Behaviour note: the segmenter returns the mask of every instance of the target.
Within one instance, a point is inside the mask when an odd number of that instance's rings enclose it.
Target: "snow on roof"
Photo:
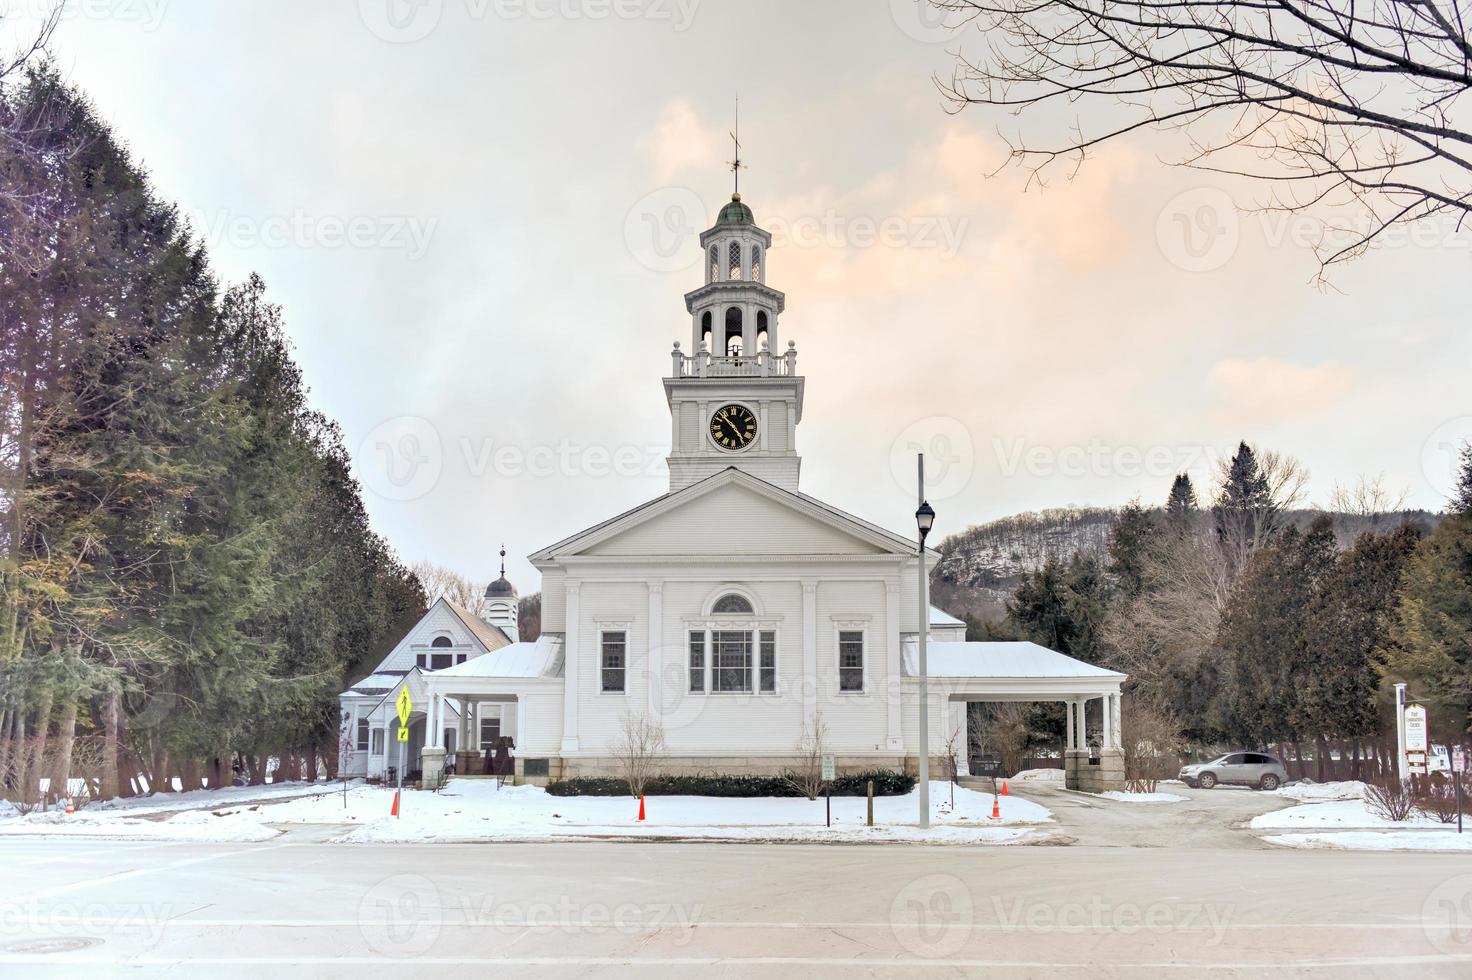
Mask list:
[[[395,688],[407,673],[407,671],[379,671],[360,680],[339,696],[368,696],[381,695]]]
[[[996,678],[1121,678],[1125,675],[1077,660],[1031,642],[978,642],[944,641],[927,643],[927,675],[931,677]],[[903,649],[904,676],[918,676],[917,641],[907,637]]]
[[[932,626],[966,626],[964,621],[949,614],[939,608],[932,605],[929,608],[929,624]]]
[[[434,677],[496,677],[519,678],[554,677],[562,675],[563,661],[562,637],[544,634],[533,642],[520,642],[504,646],[485,655],[434,672]]]

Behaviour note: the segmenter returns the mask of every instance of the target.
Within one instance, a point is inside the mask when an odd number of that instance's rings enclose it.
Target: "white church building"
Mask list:
[[[920,624],[916,543],[801,492],[797,440],[805,389],[794,342],[780,343],[785,296],[768,283],[770,238],[737,193],[701,237],[703,282],[684,297],[690,320],[689,348],[674,344],[662,382],[671,414],[668,492],[529,555],[542,577],[542,634],[532,643],[517,640],[515,594],[503,576],[488,591],[488,622],[440,599],[373,673],[341,696],[345,774],[384,775],[401,763],[433,785],[448,764],[460,773],[481,772],[498,738],[511,738],[516,778],[532,780],[612,773],[612,751],[627,718],[657,723],[664,732],[663,772],[773,773],[793,765],[803,738],[818,730],[840,770],[917,768],[919,733],[918,633],[927,629],[931,772],[942,777],[949,743],[966,766],[968,701],[1062,701],[1068,706],[1066,765],[1071,786],[1118,789],[1123,778],[1119,736],[1122,675],[1032,644],[965,642],[964,624],[934,607]],[[415,706],[406,752],[399,754],[393,703],[405,685]]]

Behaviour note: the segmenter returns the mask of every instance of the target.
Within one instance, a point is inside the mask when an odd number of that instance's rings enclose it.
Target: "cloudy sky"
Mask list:
[[[522,555],[664,491],[669,421],[660,383],[672,341],[689,335],[681,294],[699,282],[697,234],[728,196],[732,105],[740,91],[744,197],[776,239],[767,278],[788,296],[781,341],[796,340],[808,394],[799,438],[805,491],[897,531],[912,530],[914,447],[929,451],[940,533],[1024,509],[1162,499],[1177,469],[1204,479],[1240,438],[1299,457],[1312,472],[1315,501],[1362,474],[1382,474],[1417,506],[1440,507],[1448,486],[1448,445],[1472,434],[1467,240],[1444,232],[1393,242],[1315,286],[1310,225],[1238,210],[1255,202],[1253,189],[1162,164],[1178,147],[1152,135],[1106,147],[1078,170],[1029,187],[1023,170],[995,172],[1018,122],[976,110],[948,115],[932,77],[948,74],[958,39],[923,22],[906,0],[74,0],[53,51],[205,237],[222,280],[260,272],[283,309],[317,406],[343,424],[376,526],[407,560],[430,559],[486,580],[504,538],[522,592],[539,586]]]

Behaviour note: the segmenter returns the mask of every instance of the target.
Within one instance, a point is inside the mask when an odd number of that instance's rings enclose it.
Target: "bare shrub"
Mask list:
[[[1160,781],[1172,778],[1179,772],[1181,742],[1177,726],[1167,714],[1145,704],[1139,703],[1124,706],[1121,711],[1122,720],[1121,742],[1127,789],[1133,792],[1155,792]]]
[[[619,776],[628,784],[631,794],[637,797],[643,796],[646,785],[655,774],[656,768],[666,749],[665,733],[661,724],[644,715],[627,713],[622,716],[620,736],[609,744]]]
[[[812,723],[805,724],[797,745],[797,764],[783,773],[785,781],[811,800],[816,800],[823,788],[822,769],[822,757],[825,753],[828,728],[820,712],[815,712]]]
[[[1442,824],[1450,824],[1456,821],[1458,810],[1458,802],[1455,784],[1449,779],[1438,776],[1420,782],[1416,787],[1414,793],[1414,809],[1421,814]]]
[[[1365,783],[1364,801],[1372,813],[1385,819],[1399,822],[1409,818],[1413,810],[1415,801],[1413,791],[1409,783],[1393,776]]]

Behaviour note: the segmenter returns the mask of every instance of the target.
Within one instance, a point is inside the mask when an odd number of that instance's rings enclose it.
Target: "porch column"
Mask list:
[[[563,754],[578,752],[578,705],[580,693],[579,675],[581,671],[580,630],[580,582],[568,582],[565,587],[566,599],[564,638],[564,714],[561,750]]]
[[[1102,730],[1101,747],[1105,749],[1113,748],[1115,743],[1115,736],[1113,702],[1113,695],[1106,695],[1101,698]]]
[[[1113,745],[1114,748],[1122,749],[1123,743],[1122,720],[1122,694],[1117,692],[1113,695],[1111,699],[1113,706],[1115,739]]]
[[[951,701],[951,721],[950,730],[955,736],[956,775],[958,779],[969,776],[969,704],[965,701]]]
[[[1066,736],[1065,750],[1072,750],[1076,748],[1075,739],[1076,732],[1075,711],[1075,703],[1072,701],[1065,701],[1066,721]]]

